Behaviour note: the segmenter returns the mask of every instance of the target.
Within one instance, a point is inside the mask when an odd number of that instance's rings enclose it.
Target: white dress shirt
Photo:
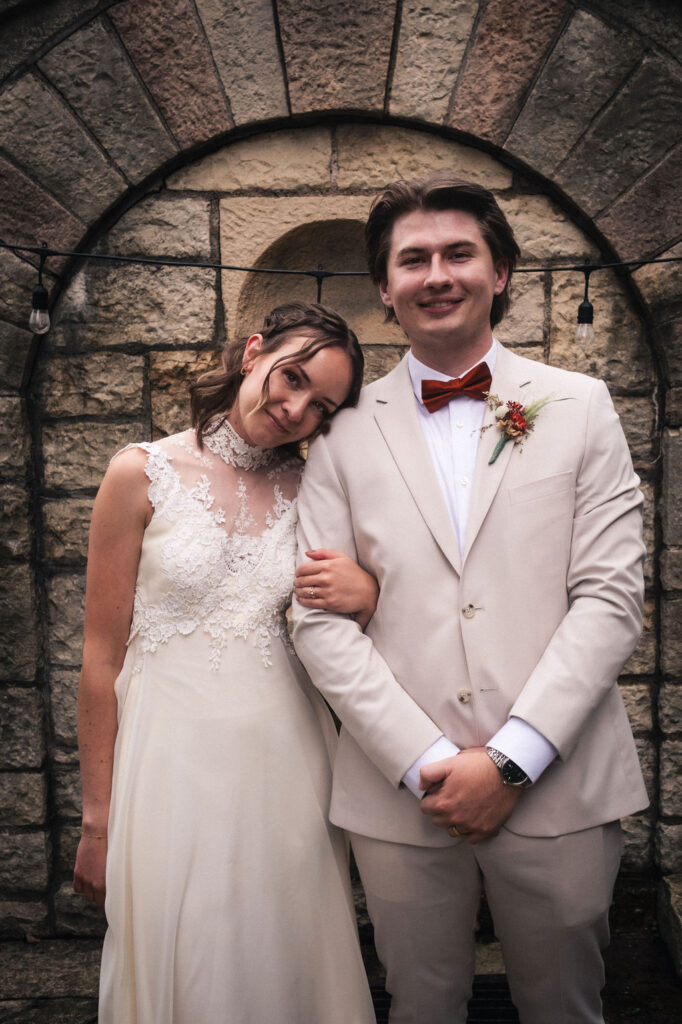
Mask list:
[[[478,445],[486,409],[483,401],[460,395],[432,414],[426,408],[421,396],[421,386],[424,379],[447,381],[453,379],[428,367],[415,358],[410,350],[408,354],[408,365],[421,423],[461,553],[464,554],[472,485]],[[530,724],[517,717],[511,717],[487,743],[508,756],[535,782],[558,753],[553,745]],[[425,795],[419,788],[420,769],[424,766],[457,754],[460,749],[442,735],[408,770],[402,781],[416,797]],[[485,361],[492,374],[496,363],[497,343],[493,338],[492,346],[480,362]]]

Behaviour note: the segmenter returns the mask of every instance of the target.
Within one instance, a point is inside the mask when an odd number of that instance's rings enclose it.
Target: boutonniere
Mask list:
[[[512,441],[518,445],[522,445],[528,435],[534,430],[536,418],[542,409],[551,402],[569,400],[565,398],[555,398],[549,396],[531,403],[525,406],[518,402],[512,401],[503,402],[497,395],[487,394],[486,404],[495,415],[496,423],[502,435],[499,439],[489,460],[489,466],[495,462],[508,441]],[[482,428],[482,432],[487,429],[494,424],[489,424]]]

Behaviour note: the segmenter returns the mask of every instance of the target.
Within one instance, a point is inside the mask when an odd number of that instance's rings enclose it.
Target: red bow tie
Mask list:
[[[429,412],[433,413],[447,404],[454,398],[464,396],[480,400],[485,400],[490,390],[492,380],[491,373],[486,363],[482,362],[460,378],[448,381],[426,379],[422,381],[422,399]]]

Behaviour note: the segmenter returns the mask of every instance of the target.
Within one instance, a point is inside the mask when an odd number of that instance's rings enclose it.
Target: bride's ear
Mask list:
[[[253,334],[248,339],[245,346],[242,364],[242,373],[243,375],[251,369],[250,365],[253,361],[260,353],[263,341],[263,334]]]

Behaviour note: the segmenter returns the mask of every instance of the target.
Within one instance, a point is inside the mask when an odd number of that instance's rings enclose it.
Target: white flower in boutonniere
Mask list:
[[[496,395],[488,394],[486,401],[487,406],[494,412],[496,423],[502,434],[497,443],[489,460],[489,465],[494,463],[508,441],[512,441],[516,444],[522,445],[528,435],[534,430],[536,418],[542,409],[551,402],[569,400],[568,398],[554,398],[549,396],[524,406],[520,402],[510,401],[505,403]],[[482,432],[493,425],[489,424],[482,428]]]

